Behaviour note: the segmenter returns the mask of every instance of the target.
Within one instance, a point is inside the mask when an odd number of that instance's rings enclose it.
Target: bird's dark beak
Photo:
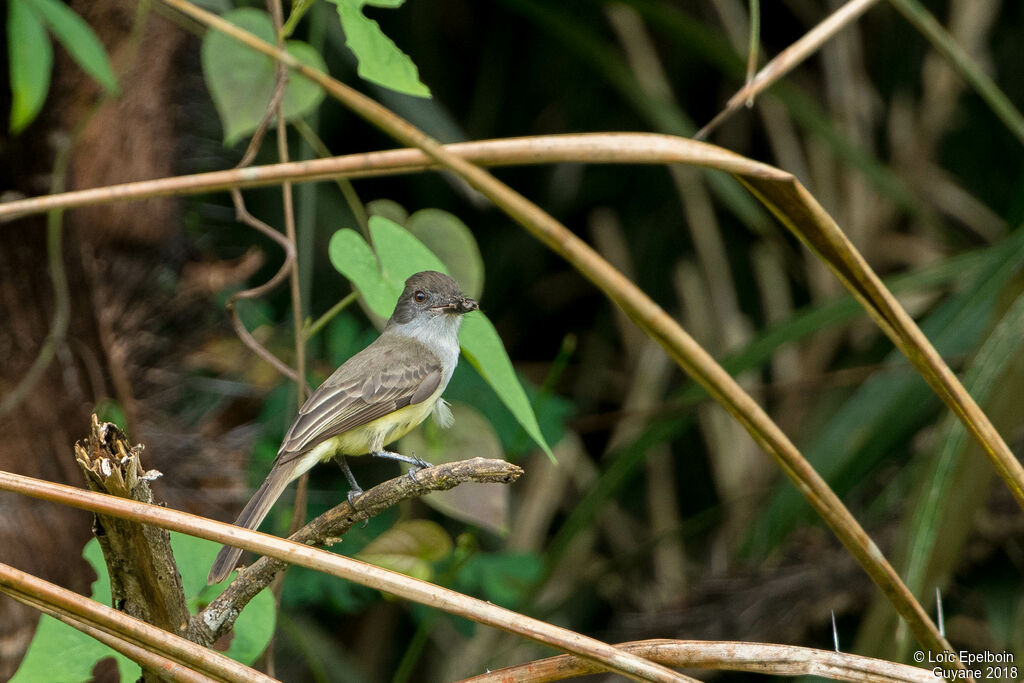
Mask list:
[[[464,314],[479,309],[479,305],[477,301],[463,296],[458,297],[452,297],[448,302],[443,305],[430,308],[436,312],[446,312],[456,314]]]

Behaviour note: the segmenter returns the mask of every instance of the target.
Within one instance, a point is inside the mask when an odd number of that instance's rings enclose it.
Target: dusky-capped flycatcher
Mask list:
[[[451,414],[441,396],[456,367],[460,352],[458,332],[463,314],[478,309],[477,302],[463,295],[455,279],[436,271],[423,271],[410,276],[380,337],[340,366],[305,402],[286,435],[268,476],[237,518],[235,525],[255,530],[288,484],[320,462],[336,456],[350,483],[349,501],[362,492],[343,457],[369,454],[410,463],[416,470],[428,465],[420,459],[383,450],[385,446],[401,438],[434,412],[441,425],[451,424]],[[207,583],[218,583],[228,576],[241,555],[241,549],[223,546],[210,571]]]

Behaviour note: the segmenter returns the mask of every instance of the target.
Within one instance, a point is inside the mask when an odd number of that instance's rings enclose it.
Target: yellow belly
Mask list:
[[[320,444],[310,451],[309,456],[303,456],[303,460],[308,459],[310,468],[316,462],[328,460],[336,455],[357,456],[379,451],[385,446],[403,437],[430,415],[442,391],[437,391],[434,395],[420,403],[406,406],[396,411],[334,437]]]

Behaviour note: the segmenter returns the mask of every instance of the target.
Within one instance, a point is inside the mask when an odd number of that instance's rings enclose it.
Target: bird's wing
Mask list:
[[[441,363],[427,347],[413,340],[405,339],[398,343],[387,337],[382,337],[342,365],[305,402],[284,440],[278,455],[279,461],[284,462],[310,450],[326,440],[372,421],[408,405],[419,403],[433,395],[440,383],[442,375]]]

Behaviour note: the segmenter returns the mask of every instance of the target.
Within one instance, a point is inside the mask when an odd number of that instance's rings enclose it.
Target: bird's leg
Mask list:
[[[414,454],[411,457],[388,451],[381,450],[372,453],[371,455],[378,457],[395,460],[408,464],[412,467],[407,474],[414,482],[418,482],[414,473],[419,470],[430,466],[430,464]]]
[[[350,487],[347,497],[349,503],[354,506],[354,502],[357,497],[363,494],[363,490],[356,481],[348,463],[344,455],[334,455],[335,462],[340,466],[346,477],[349,483]]]

